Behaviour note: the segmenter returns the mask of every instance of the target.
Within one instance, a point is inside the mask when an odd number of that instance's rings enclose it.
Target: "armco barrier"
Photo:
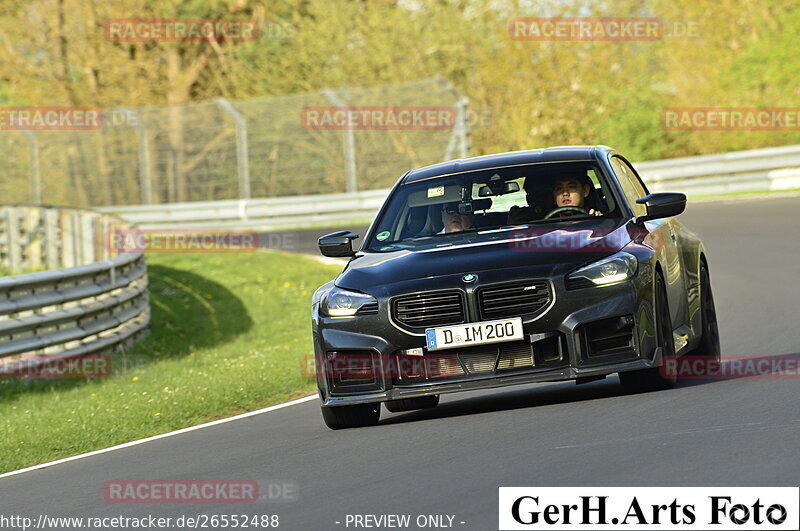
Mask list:
[[[146,333],[150,319],[146,264],[143,253],[127,253],[113,256],[113,250],[104,242],[108,230],[133,227],[116,217],[85,210],[16,206],[0,208],[0,260],[12,270],[69,265],[64,268],[4,277],[0,277],[0,373],[18,372],[20,366],[31,367],[36,364],[102,352],[126,346]]]
[[[335,225],[356,220],[369,221],[376,213],[389,191],[388,189],[342,194],[298,196],[263,199],[178,203],[157,205],[108,207],[100,210],[118,215],[146,229],[180,228],[193,229],[226,229],[245,228],[266,230],[293,227]],[[800,188],[800,146],[779,147],[712,155],[643,162],[633,164],[652,191],[681,191],[691,196],[758,191],[775,191]]]

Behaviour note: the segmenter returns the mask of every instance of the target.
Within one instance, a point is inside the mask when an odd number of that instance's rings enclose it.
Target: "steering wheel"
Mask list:
[[[579,213],[585,215],[587,214],[583,208],[575,206],[566,206],[564,207],[559,207],[553,210],[546,215],[543,219],[549,219],[553,217],[558,214],[565,212],[572,212]]]

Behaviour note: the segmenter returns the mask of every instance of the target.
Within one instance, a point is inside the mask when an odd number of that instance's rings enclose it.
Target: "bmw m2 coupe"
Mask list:
[[[631,392],[674,386],[675,376],[664,370],[665,360],[689,354],[719,359],[720,350],[707,253],[700,239],[675,218],[685,209],[686,197],[680,193],[650,193],[629,161],[607,146],[570,146],[505,153],[445,162],[407,172],[397,181],[357,250],[352,242],[360,236],[345,230],[321,237],[318,244],[323,255],[350,258],[341,274],[315,291],[312,304],[313,336],[318,385],[324,422],[333,429],[377,424],[382,402],[390,412],[435,407],[441,394],[535,382],[573,380],[582,383],[618,373],[621,384]]]

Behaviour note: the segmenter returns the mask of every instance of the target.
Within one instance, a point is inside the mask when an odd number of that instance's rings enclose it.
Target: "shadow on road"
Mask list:
[[[556,404],[562,404],[627,395],[620,384],[618,376],[612,375],[605,380],[579,385],[572,382],[564,382],[520,388],[509,391],[499,391],[490,395],[471,397],[445,403],[433,409],[421,410],[398,414],[384,419],[380,424],[385,425],[431,419],[453,417],[499,411],[528,408]],[[669,393],[679,389],[724,382],[734,380],[753,380],[752,372],[748,373],[748,366],[737,360],[723,360],[721,376],[713,379],[680,379],[674,389],[651,391],[644,394]],[[749,358],[750,363],[749,367],[759,366],[759,362],[770,362],[769,368],[762,363],[761,367],[767,369],[757,378],[762,379],[786,379],[787,375],[773,370],[776,360],[793,360],[788,366],[790,370],[794,367],[794,379],[800,378],[799,363],[800,353]],[[740,363],[739,368],[735,367],[735,363]]]

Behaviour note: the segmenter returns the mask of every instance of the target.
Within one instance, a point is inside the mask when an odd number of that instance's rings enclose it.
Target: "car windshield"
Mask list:
[[[614,201],[607,182],[597,166],[586,162],[564,162],[560,163],[542,163],[453,174],[406,184],[396,190],[378,222],[366,249],[371,251],[386,252],[404,249],[422,249],[444,245],[455,245],[466,242],[487,241],[507,237],[506,232],[529,225],[568,224],[592,224],[619,218],[621,214]]]

